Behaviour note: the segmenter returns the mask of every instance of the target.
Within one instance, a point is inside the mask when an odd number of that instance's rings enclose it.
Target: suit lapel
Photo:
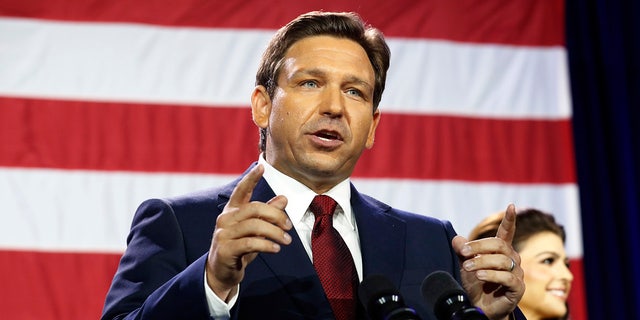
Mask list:
[[[289,276],[304,277],[311,275],[315,275],[315,270],[308,256],[296,231],[292,229],[289,233],[292,238],[291,244],[285,246],[281,246],[281,251],[277,254],[263,254],[259,255],[272,269],[275,274],[281,274]],[[264,179],[261,179],[256,187],[252,196],[252,200],[265,202],[276,196]]]
[[[404,259],[406,230],[406,226],[405,222],[388,214],[390,207],[378,202],[365,198],[355,190],[352,185],[352,206],[355,213],[359,236],[363,263],[363,279],[367,276],[373,274],[380,274],[384,275],[395,284],[399,286],[405,262]]]
[[[285,291],[294,298],[293,300],[299,306],[300,310],[307,310],[309,306],[318,306],[319,301],[325,301],[324,305],[319,309],[315,309],[312,311],[300,311],[304,314],[320,314],[331,315],[331,308],[312,263],[306,252],[296,231],[292,229],[289,234],[292,238],[292,243],[285,246],[281,246],[281,251],[276,254],[260,254],[255,258],[261,260],[271,271],[278,280]],[[274,192],[262,177],[255,188],[250,201],[257,201],[266,202],[275,196]],[[227,202],[218,204],[221,211],[228,201],[232,188],[228,189]]]
[[[287,278],[294,277],[304,278],[313,275],[317,277],[316,273],[311,261],[308,256],[296,231],[292,229],[289,233],[292,238],[292,243],[285,246],[281,246],[281,251],[277,254],[259,254],[258,257],[264,261],[276,275],[281,275]],[[250,201],[255,201],[266,202],[276,196],[264,178],[262,178],[255,187]],[[227,203],[233,188],[227,188],[228,195],[221,196],[228,200],[218,204],[221,211]],[[244,173],[246,174],[255,164]]]

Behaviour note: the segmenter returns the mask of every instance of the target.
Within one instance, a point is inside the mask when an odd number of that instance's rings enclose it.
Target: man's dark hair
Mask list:
[[[377,29],[365,24],[357,13],[347,12],[331,12],[315,11],[301,15],[278,30],[271,40],[262,57],[256,76],[256,85],[264,86],[270,98],[273,98],[283,58],[290,47],[298,41],[308,37],[325,35],[352,40],[364,48],[373,67],[375,78],[373,97],[373,113],[377,110],[380,101],[385,87],[386,76],[390,60],[390,51],[382,33]],[[260,128],[260,150],[264,151],[266,147],[266,128]]]

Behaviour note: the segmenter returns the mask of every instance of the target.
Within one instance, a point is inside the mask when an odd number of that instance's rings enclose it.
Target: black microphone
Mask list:
[[[442,271],[435,271],[427,276],[424,280],[421,287],[422,294],[427,306],[433,310],[438,320],[488,320],[487,316],[478,308],[472,305],[466,293],[458,283],[449,273]]]
[[[395,287],[391,281],[381,275],[370,275],[363,280],[358,289],[359,300],[364,307],[367,313],[372,320],[420,320],[415,310],[406,306],[400,293]]]

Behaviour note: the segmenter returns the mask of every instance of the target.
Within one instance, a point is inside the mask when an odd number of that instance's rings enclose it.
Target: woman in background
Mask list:
[[[553,319],[567,319],[569,314],[566,301],[571,288],[573,276],[568,267],[568,259],[564,248],[565,238],[565,232],[563,226],[557,223],[552,215],[533,209],[527,209],[519,212],[516,216],[516,230],[512,244],[514,249],[521,255],[521,266],[524,271],[525,293],[518,305],[528,320]],[[481,238],[494,237],[505,212],[499,212],[484,219],[470,233],[469,240],[476,240]]]

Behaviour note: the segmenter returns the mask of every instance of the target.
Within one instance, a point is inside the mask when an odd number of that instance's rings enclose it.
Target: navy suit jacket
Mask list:
[[[205,264],[216,220],[228,201],[239,178],[226,186],[171,199],[154,199],[143,202],[135,214],[127,241],[127,248],[122,257],[105,302],[102,319],[209,319],[204,287]],[[360,238],[364,277],[371,274],[382,274],[394,283],[405,299],[407,305],[414,308],[424,320],[436,318],[424,304],[420,289],[423,279],[433,271],[444,270],[460,280],[458,259],[450,243],[456,233],[449,222],[397,210],[357,191],[352,185],[351,205],[354,212]],[[291,230],[293,241],[276,254],[260,254],[247,266],[245,276],[240,285],[238,300],[231,311],[232,319],[333,319],[330,306],[312,264],[296,232]],[[265,202],[276,195],[262,178],[254,190],[252,200]]]

